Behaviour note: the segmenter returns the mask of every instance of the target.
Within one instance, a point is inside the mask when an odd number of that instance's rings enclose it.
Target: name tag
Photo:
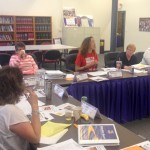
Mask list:
[[[123,77],[122,73],[123,72],[119,70],[117,71],[112,71],[108,72],[108,78],[122,78]]]
[[[84,73],[76,75],[77,81],[80,81],[88,79],[88,77],[87,73]]]
[[[86,114],[87,115],[92,119],[95,119],[95,115],[96,116],[99,118],[101,118],[100,113],[98,109],[99,108],[97,108],[90,104],[84,101],[81,101],[82,113]]]
[[[64,96],[68,97],[68,94],[66,90],[61,86],[57,84],[55,84],[54,89],[54,93],[62,99]]]

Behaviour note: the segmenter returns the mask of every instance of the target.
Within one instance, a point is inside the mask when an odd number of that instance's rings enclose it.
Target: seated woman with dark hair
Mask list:
[[[76,59],[75,64],[75,70],[78,71],[93,71],[97,69],[98,61],[98,57],[95,50],[96,46],[95,47],[95,42],[93,37],[88,37],[84,39],[79,50],[79,52]]]
[[[25,44],[22,42],[18,42],[15,46],[16,53],[15,54],[11,56],[10,60],[9,65],[15,67],[13,66],[18,67],[21,69],[21,70],[23,74],[35,74],[38,69],[38,67],[36,63],[32,57],[32,56],[26,53],[25,50]]]
[[[0,142],[3,147],[8,150],[27,150],[29,145],[29,141],[31,143],[39,143],[40,140],[41,128],[39,116],[38,105],[38,98],[36,94],[30,89],[25,89],[22,72],[21,72],[19,68],[6,66],[1,69],[0,70],[0,123],[1,121],[0,130]],[[19,102],[19,97],[25,93],[26,92],[30,93],[29,94],[29,95],[28,99],[27,99],[31,106],[32,112],[31,123],[29,120],[21,109],[18,108],[15,104]]]

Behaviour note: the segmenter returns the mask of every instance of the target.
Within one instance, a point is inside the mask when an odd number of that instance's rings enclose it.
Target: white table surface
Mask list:
[[[64,45],[54,44],[50,44],[52,45],[26,45],[26,50],[31,50],[29,51],[34,50],[57,50],[72,49],[76,49],[77,47],[70,46]],[[15,51],[15,46],[0,46],[0,51]]]

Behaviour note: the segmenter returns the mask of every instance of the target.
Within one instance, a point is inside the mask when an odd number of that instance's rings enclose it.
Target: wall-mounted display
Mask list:
[[[148,32],[150,32],[150,18],[139,18],[139,31]]]

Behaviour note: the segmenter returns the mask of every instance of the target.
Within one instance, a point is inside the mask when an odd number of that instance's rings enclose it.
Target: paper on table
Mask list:
[[[74,79],[74,75],[72,74],[67,74],[66,76],[66,80],[73,80]]]
[[[113,67],[109,68],[100,68],[103,70],[107,72],[112,71],[116,71],[118,69],[116,68]]]
[[[45,144],[56,144],[61,137],[68,131],[68,129],[64,129],[64,130],[50,137],[41,137],[40,142],[40,143]]]
[[[56,144],[49,146],[41,148],[36,149],[39,150],[61,150],[59,149],[64,150],[84,150],[84,148],[77,143],[72,139],[69,139],[69,140]]]
[[[54,119],[54,117],[50,115],[51,114],[46,111],[42,111],[44,112],[40,112],[40,122],[46,121]]]
[[[105,78],[97,76],[98,77],[92,77],[88,79],[90,79],[97,82],[107,80],[109,79]]]
[[[20,99],[20,101],[15,105],[18,107],[23,110],[23,111],[26,115],[30,115],[32,110],[31,111],[31,107],[28,101],[27,102],[27,98],[25,96],[21,96]],[[40,101],[38,101],[38,106],[41,106],[46,104]]]
[[[37,98],[46,97],[44,91],[43,90],[39,90],[39,89],[35,91],[36,95],[39,97]]]
[[[150,65],[140,64],[131,65],[135,68],[138,69],[144,69],[150,67]]]
[[[58,106],[57,107],[57,108],[62,109],[66,109],[73,110],[76,106],[70,103],[66,103],[62,104]]]
[[[92,76],[96,76],[107,75],[107,71],[97,71],[95,72],[88,72],[88,74]]]
[[[68,124],[56,123],[49,121],[45,123],[41,128],[41,136],[46,137],[48,137],[56,134],[57,133],[58,133],[71,125],[72,124]]]

